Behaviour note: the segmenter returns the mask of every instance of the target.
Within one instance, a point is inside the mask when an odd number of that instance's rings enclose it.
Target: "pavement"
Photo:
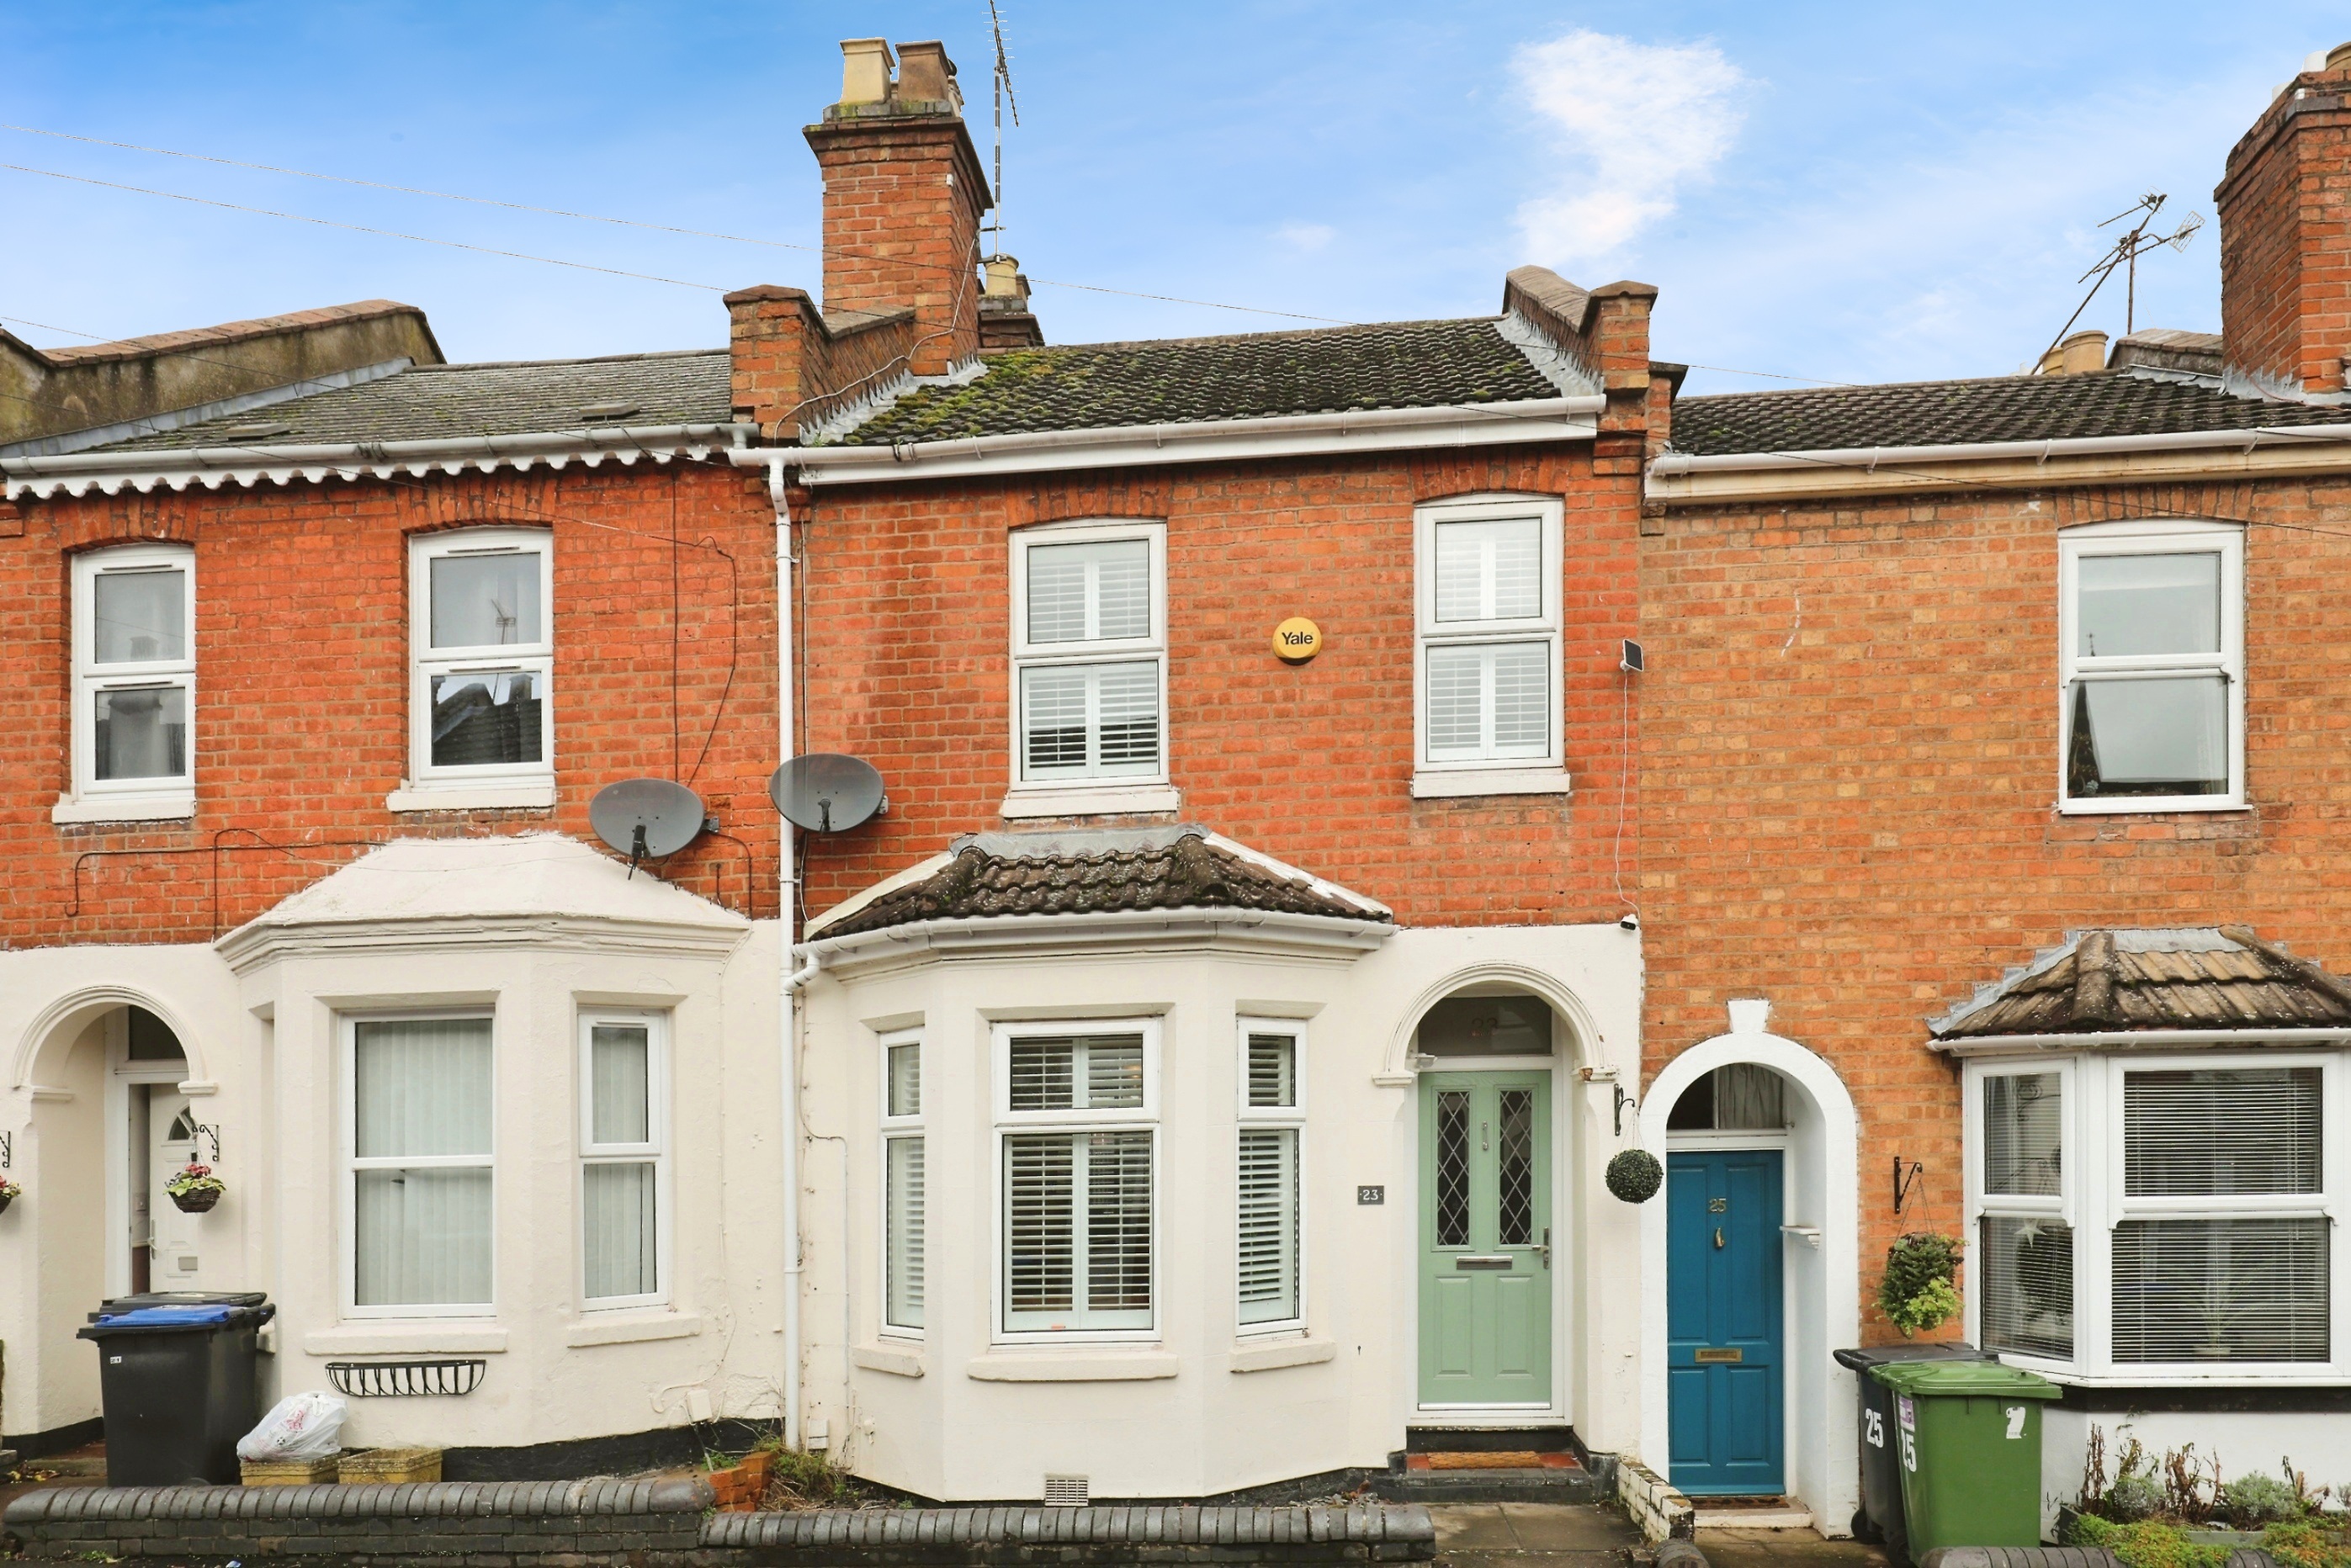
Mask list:
[[[1431,1505],[1429,1511],[1436,1524],[1439,1568],[1629,1568],[1647,1561],[1647,1549],[1625,1515],[1610,1505],[1505,1503]],[[1696,1542],[1714,1568],[1890,1568],[1881,1549],[1854,1541],[1827,1541],[1812,1530],[1720,1530],[1698,1531]]]

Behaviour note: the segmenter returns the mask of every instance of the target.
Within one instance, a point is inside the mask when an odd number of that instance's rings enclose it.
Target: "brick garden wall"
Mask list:
[[[2340,613],[2343,568],[2351,559],[2351,480],[1873,500],[1865,505],[1675,511],[1643,545],[1643,625],[1651,667],[1641,687],[1642,902],[1647,975],[1645,1076],[1692,1044],[1725,1031],[1727,1000],[1755,994],[1772,1001],[1770,1028],[1820,1053],[1843,1075],[1858,1107],[1865,1338],[1896,1337],[1868,1304],[1884,1250],[1899,1229],[1957,1230],[1963,1219],[1957,1069],[1927,1049],[1924,1021],[2081,927],[2249,925],[2340,973],[2350,969],[2351,626]],[[2057,532],[2062,525],[2148,516],[2253,518],[2246,543],[2247,811],[2061,817],[2054,808],[2058,774]],[[1889,1171],[1894,1156],[1924,1162],[1923,1206],[1892,1214]]]
[[[10,870],[0,909],[0,944],[207,941],[387,838],[427,833],[558,830],[591,841],[587,805],[601,785],[633,775],[686,775],[736,843],[707,836],[661,868],[676,884],[747,914],[775,915],[776,815],[763,790],[775,752],[774,518],[762,476],[683,462],[401,481],[273,486],[0,504],[0,646],[8,649],[9,680],[0,689],[0,852]],[[553,534],[557,805],[553,809],[393,815],[384,802],[408,772],[408,536],[472,524],[546,525]],[[48,813],[69,782],[69,556],[105,544],[157,539],[192,543],[197,565],[195,815],[187,824],[57,826]]]
[[[1170,776],[1183,794],[1182,816],[1391,904],[1405,924],[1519,924],[1613,919],[1625,716],[1618,641],[1635,629],[1637,459],[1601,460],[1620,472],[1595,476],[1589,447],[1282,462],[813,491],[796,498],[807,600],[802,746],[865,755],[887,778],[891,811],[866,829],[810,846],[806,906],[813,913],[946,846],[955,834],[1002,826],[997,811],[1011,776],[1009,533],[1021,525],[1089,517],[1167,521]],[[1565,751],[1573,795],[1414,801],[1407,792],[1414,762],[1414,504],[1489,490],[1565,496]],[[1291,614],[1316,619],[1327,643],[1311,663],[1290,668],[1270,652],[1272,626]],[[1624,876],[1631,888],[1635,831],[1626,821]]]

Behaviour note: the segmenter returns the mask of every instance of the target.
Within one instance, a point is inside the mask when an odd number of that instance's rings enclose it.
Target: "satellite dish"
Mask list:
[[[686,846],[703,831],[705,821],[705,805],[693,791],[670,780],[641,777],[616,783],[599,791],[590,803],[589,821],[599,836],[614,849],[628,856],[632,875],[640,859],[664,857]]]
[[[814,753],[789,759],[770,778],[769,793],[781,814],[795,826],[812,832],[831,833],[855,828],[886,805],[882,774],[868,763],[854,756],[831,753]]]

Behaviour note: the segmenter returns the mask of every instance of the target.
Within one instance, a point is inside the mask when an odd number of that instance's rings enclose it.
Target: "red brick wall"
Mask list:
[[[978,238],[986,181],[960,118],[942,115],[829,122],[808,128],[807,136],[823,170],[824,308],[829,312],[915,308],[919,327],[909,367],[916,375],[936,375],[977,355]]]
[[[1959,1230],[1963,1198],[1957,1070],[1928,1048],[1924,1022],[2078,928],[2246,924],[2340,972],[2351,970],[2351,628],[2339,615],[2341,571],[2351,556],[2351,481],[1870,501],[1867,504],[1673,512],[1643,547],[1643,623],[1651,667],[1641,686],[1642,910],[1647,972],[1645,1077],[1692,1044],[1725,1031],[1727,1000],[1756,994],[1772,1001],[1771,1029],[1823,1054],[1843,1075],[1859,1109],[1863,1287],[1871,1295],[1884,1249],[1900,1229]],[[2249,800],[2245,812],[2068,817],[2057,815],[2057,532],[2062,525],[2152,515],[2257,519],[2246,542]],[[1894,1156],[1923,1162],[1922,1205],[1892,1214],[1889,1175]]]
[[[2275,100],[2231,152],[2226,175],[2215,192],[2221,233],[2223,333],[2229,363],[2282,384],[2318,391],[2344,390],[2343,355],[2351,348],[2351,68],[2304,74]]]
[[[1167,521],[1170,776],[1184,796],[1182,815],[1391,904],[1406,924],[1540,923],[1613,919],[1625,720],[1618,641],[1634,628],[1637,455],[1595,481],[1587,447],[1282,462],[819,491],[797,500],[807,597],[803,744],[868,756],[887,777],[891,812],[865,829],[810,846],[806,907],[815,913],[972,830],[993,828],[1011,772],[1009,531],[1024,524],[1100,516]],[[1483,491],[1534,492],[1565,497],[1565,751],[1573,795],[1412,801],[1415,504]],[[1308,665],[1284,666],[1270,649],[1272,626],[1291,614],[1311,617],[1324,631],[1326,649]],[[1634,829],[1626,823],[1624,875],[1631,887]]]
[[[706,837],[661,867],[663,876],[736,909],[775,915],[776,815],[763,791],[775,750],[773,517],[762,478],[719,466],[644,464],[589,470],[86,498],[20,504],[21,535],[0,535],[0,636],[11,677],[0,691],[0,860],[8,867],[0,932],[5,944],[207,940],[383,840],[402,836],[557,829],[591,841],[586,808],[596,788],[626,776],[671,774],[674,757],[737,844]],[[552,810],[395,815],[384,805],[408,771],[407,535],[469,523],[547,524],[554,536],[558,805]],[[195,817],[189,825],[59,826],[49,809],[69,782],[68,553],[80,548],[157,537],[193,543],[198,576]]]

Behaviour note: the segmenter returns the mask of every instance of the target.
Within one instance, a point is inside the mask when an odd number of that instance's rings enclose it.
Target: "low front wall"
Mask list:
[[[1428,1562],[1436,1555],[1435,1526],[1425,1507],[1353,1506],[883,1509],[763,1514],[711,1514],[716,1494],[700,1480],[267,1488],[74,1488],[40,1490],[16,1500],[0,1518],[0,1530],[25,1557],[53,1562],[236,1562],[247,1568],[290,1568],[331,1561],[338,1568],[901,1568],[979,1564],[1001,1568],[1122,1568],[1142,1563],[1334,1564]]]

